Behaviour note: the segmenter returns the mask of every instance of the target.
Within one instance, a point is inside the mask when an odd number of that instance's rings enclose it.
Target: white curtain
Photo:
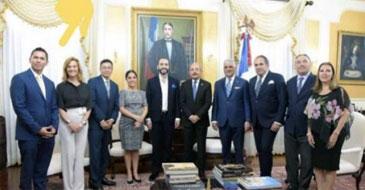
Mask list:
[[[62,22],[61,18],[58,15],[55,10],[56,5],[58,1],[56,0],[25,0],[27,1],[21,0],[5,0],[6,3],[11,10],[18,16],[24,20],[35,25],[44,27],[53,26],[57,26],[61,24]]]
[[[242,19],[246,16],[254,21],[255,25],[253,29],[253,34],[262,39],[268,41],[274,41],[280,39],[284,37],[292,30],[303,14],[306,1],[304,0],[291,0],[287,3],[262,0],[230,0],[229,2],[233,13],[236,19]]]
[[[1,97],[4,103],[3,108],[5,114],[6,122],[7,154],[8,166],[13,165],[20,162],[20,157],[17,143],[15,140],[15,129],[16,116],[12,107],[9,90],[11,79],[17,73],[27,70],[30,66],[28,59],[32,50],[37,47],[40,46],[46,49],[49,55],[49,62],[45,69],[44,74],[55,82],[55,86],[61,81],[63,62],[67,57],[72,56],[79,58],[81,63],[85,62],[83,56],[79,41],[79,34],[75,33],[66,46],[64,47],[59,46],[58,42],[66,27],[66,25],[61,25],[57,27],[49,28],[39,28],[28,24],[8,10],[5,14],[5,18],[7,25],[4,35],[3,56],[4,63],[3,61],[1,72],[1,87],[4,95]],[[83,72],[87,71],[83,65]],[[88,77],[87,72],[85,77]]]
[[[294,75],[293,69],[291,49],[292,42],[290,36],[287,36],[279,40],[267,42],[268,41],[263,41],[253,36],[250,42],[251,47],[252,63],[253,64],[254,58],[259,55],[264,55],[268,58],[269,62],[269,67],[272,72],[281,73],[284,77],[286,82],[290,77]],[[281,128],[276,137],[273,149],[273,154],[282,154],[285,152],[284,145],[284,128]],[[245,138],[245,146],[247,155],[256,155],[257,151],[256,150],[254,138],[252,133],[246,133]],[[248,69],[250,70],[242,75],[247,81],[256,75],[253,65]]]

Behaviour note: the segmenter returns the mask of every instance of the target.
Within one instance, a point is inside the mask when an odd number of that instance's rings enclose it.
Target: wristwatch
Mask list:
[[[87,121],[86,123],[86,120],[83,120],[82,123],[82,125],[86,125]]]

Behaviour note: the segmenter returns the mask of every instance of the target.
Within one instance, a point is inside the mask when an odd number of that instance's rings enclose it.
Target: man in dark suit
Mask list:
[[[284,116],[286,108],[286,87],[284,79],[282,75],[275,73],[269,71],[269,61],[265,56],[259,55],[254,59],[254,64],[257,75],[250,79],[250,94],[252,113],[252,120],[254,131],[254,137],[259,158],[260,170],[261,176],[271,176],[272,164],[272,151],[274,142],[276,135],[284,121]]]
[[[189,68],[189,74],[191,79],[185,81],[182,85],[180,91],[180,103],[182,111],[182,125],[184,128],[184,143],[185,161],[189,162],[193,162],[193,146],[196,141],[197,143],[197,165],[199,169],[199,176],[204,179],[205,177],[204,171],[205,169],[205,152],[206,142],[207,128],[209,125],[209,117],[208,112],[211,105],[212,98],[211,85],[208,81],[201,79],[201,71],[199,63],[192,63]]]
[[[52,81],[42,74],[44,68],[48,62],[48,53],[42,48],[38,47],[32,51],[29,60],[31,68],[14,76],[12,79],[10,88],[11,98],[14,110],[17,116],[16,131],[16,137],[20,151],[22,163],[20,177],[20,189],[25,190],[32,190],[30,189],[40,190],[47,189],[47,172],[52,155],[54,144],[54,139],[58,126],[59,120],[55,86]]]
[[[92,110],[91,115],[89,118],[89,131],[88,135],[90,160],[90,175],[89,186],[94,189],[103,189],[102,185],[114,186],[116,183],[110,180],[105,177],[110,157],[108,147],[108,145],[111,139],[111,128],[117,119],[119,111],[119,92],[117,84],[110,79],[113,69],[113,65],[112,61],[108,59],[105,59],[100,62],[100,71],[101,75],[90,79],[88,82],[91,92],[92,102]]]
[[[287,83],[288,105],[287,115],[285,125],[285,148],[287,179],[289,185],[288,189],[302,189],[300,190],[308,189],[313,172],[312,173],[311,156],[311,147],[308,143],[306,135],[307,131],[307,116],[303,113],[308,100],[311,95],[311,90],[315,82],[315,76],[310,71],[312,65],[309,56],[305,54],[296,55],[295,66],[297,73],[297,75],[291,78]],[[300,155],[300,162],[299,164],[298,155]],[[299,169],[300,171],[300,175],[298,175]]]
[[[250,122],[249,86],[247,81],[241,78],[234,76],[236,68],[235,63],[231,60],[224,60],[224,71],[225,77],[219,80],[215,84],[215,86],[212,115],[212,125],[214,129],[219,129],[219,133],[222,145],[223,161],[224,164],[230,163],[230,153],[232,140],[233,140],[235,152],[235,163],[243,164],[243,152],[244,132],[250,127]]]
[[[147,126],[150,130],[153,149],[152,156],[152,173],[149,178],[150,181],[154,181],[158,176],[162,163],[170,161],[172,149],[172,140],[174,129],[179,127],[180,123],[179,93],[179,82],[168,75],[169,71],[169,61],[165,58],[161,58],[157,67],[159,75],[147,81],[146,93],[148,108]]]
[[[172,37],[174,30],[172,23],[167,22],[163,24],[164,39],[159,40],[154,43],[148,55],[148,63],[154,74],[158,76],[158,70],[156,70],[158,63],[161,58],[168,58],[169,62],[169,75],[175,78],[180,81],[181,80],[186,80],[188,67],[186,60],[186,55],[182,44],[174,39]]]

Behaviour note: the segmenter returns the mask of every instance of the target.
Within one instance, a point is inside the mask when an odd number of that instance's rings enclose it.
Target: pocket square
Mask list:
[[[174,89],[176,88],[176,85],[174,84],[173,83],[171,87]]]
[[[270,84],[274,84],[275,82],[272,80],[271,79],[268,83],[270,86]]]
[[[242,87],[237,86],[233,88],[236,90],[237,90],[241,88]]]

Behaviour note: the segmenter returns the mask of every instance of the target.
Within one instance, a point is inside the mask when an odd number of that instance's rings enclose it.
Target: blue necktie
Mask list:
[[[109,80],[105,80],[105,82],[107,93],[108,98],[110,98],[110,81]]]
[[[258,96],[262,83],[262,78],[258,76],[259,78],[258,82],[256,84],[255,90],[256,96]]]
[[[195,101],[196,100],[197,90],[197,83],[198,81],[197,80],[193,80],[193,100]]]
[[[303,83],[304,77],[299,77],[299,82],[297,88],[297,94],[299,94],[303,86]]]
[[[231,92],[232,85],[231,82],[231,78],[228,78],[228,81],[226,85],[226,95],[228,98]]]

